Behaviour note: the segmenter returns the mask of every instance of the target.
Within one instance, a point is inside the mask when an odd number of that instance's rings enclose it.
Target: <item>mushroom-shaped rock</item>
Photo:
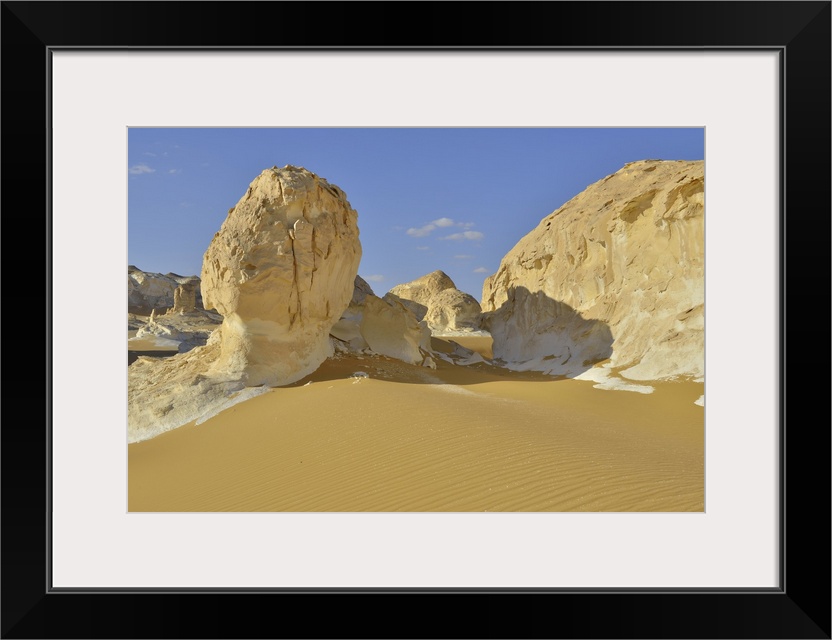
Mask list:
[[[193,421],[200,422],[230,406],[276,386],[289,384],[313,372],[332,352],[329,331],[350,303],[361,252],[355,213],[341,190],[306,170],[289,166],[267,170],[255,179],[212,240],[203,260],[202,289],[206,308],[218,310],[224,317],[221,326],[209,336],[205,345],[166,359],[140,358],[128,367],[128,442],[139,442]],[[164,316],[165,322],[190,318],[186,315]]]
[[[221,353],[214,370],[240,377],[247,386],[290,384],[313,372],[332,353],[328,334],[349,304],[361,254],[356,212],[352,209],[343,191],[306,169],[287,166],[263,171],[251,184],[245,194],[228,215],[205,253],[202,271],[202,291],[206,308],[214,308],[224,316],[220,337]]]

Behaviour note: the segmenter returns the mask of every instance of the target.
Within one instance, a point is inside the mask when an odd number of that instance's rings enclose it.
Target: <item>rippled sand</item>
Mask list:
[[[704,409],[693,402],[703,394],[703,384],[691,382],[653,383],[654,394],[594,389],[592,383],[502,370],[483,364],[462,367],[440,362],[436,372],[384,358],[354,357],[328,361],[315,374],[291,387],[280,388],[240,404],[197,426],[191,424],[144,442],[129,445],[129,511],[702,511],[704,507]],[[488,340],[450,338],[487,354]],[[357,371],[367,372],[370,378],[350,378]]]

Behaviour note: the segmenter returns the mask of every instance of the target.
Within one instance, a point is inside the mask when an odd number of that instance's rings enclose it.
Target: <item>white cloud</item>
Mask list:
[[[454,255],[454,259],[461,260],[467,260],[473,258],[473,256],[472,255],[464,254],[457,254],[459,255]]]
[[[426,237],[433,231],[438,228],[444,228],[456,226],[465,229],[469,229],[474,226],[474,223],[466,222],[468,223],[457,222],[450,218],[442,217],[431,222],[421,227],[407,229],[406,233],[412,237]]]
[[[147,165],[142,163],[129,168],[129,174],[137,175],[155,172],[155,169],[153,169]]]
[[[425,251],[430,250],[430,247],[428,246],[417,246],[416,249],[421,251]]]
[[[145,152],[142,154],[148,156],[152,157],[156,157],[157,154],[150,152]]]
[[[429,224],[419,228],[409,228],[406,233],[412,237],[424,237],[430,234],[436,227],[434,224]]]
[[[472,272],[477,273],[488,273],[489,271],[487,268],[483,267],[478,267]]]
[[[484,238],[484,234],[480,232],[476,231],[464,231],[464,232],[452,234],[441,239],[445,240],[480,240]]]
[[[380,282],[384,280],[386,278],[382,275],[378,274],[373,274],[375,275],[371,275],[364,277],[364,280],[371,282]]]
[[[181,169],[170,169],[168,172],[168,174],[176,174],[181,173]]]

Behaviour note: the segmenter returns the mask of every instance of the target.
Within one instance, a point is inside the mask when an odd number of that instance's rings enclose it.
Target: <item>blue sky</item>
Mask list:
[[[134,128],[128,130],[128,262],[146,271],[199,276],[205,250],[229,211],[244,194],[251,181],[265,168],[290,164],[302,166],[341,188],[357,213],[363,253],[359,274],[369,281],[377,295],[439,268],[446,272],[460,288],[480,300],[484,278],[496,271],[503,256],[547,215],[592,184],[632,161],[647,159],[704,160],[704,129],[640,128],[506,128],[311,128]]]

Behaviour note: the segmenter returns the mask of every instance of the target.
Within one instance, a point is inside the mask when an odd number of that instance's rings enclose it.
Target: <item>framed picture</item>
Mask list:
[[[35,397],[47,407],[45,422],[8,420],[3,432],[3,637],[184,637],[464,635],[519,637],[830,637],[829,514],[829,430],[787,420],[787,407],[815,407],[808,384],[786,388],[786,362],[803,363],[806,341],[793,338],[791,361],[787,352],[787,273],[798,277],[827,271],[829,239],[830,3],[406,3],[410,18],[396,41],[368,26],[380,5],[340,3],[219,3],[144,3],[4,2],[3,13],[5,169],[7,238],[24,237],[14,222],[44,219],[46,310],[46,371],[38,364],[19,398]],[[126,496],[125,385],[123,354],[123,268],[127,263],[127,152],[129,127],[704,127],[706,182],[706,505],[703,513],[470,514],[464,513],[128,513]],[[288,629],[274,622],[274,610],[303,595],[321,597],[360,622],[289,619]],[[383,604],[408,622],[406,629],[369,631],[378,603],[365,597],[388,595]],[[460,623],[457,631],[413,610],[438,595]],[[45,216],[13,216],[10,196],[25,190],[29,207],[45,205]],[[31,276],[18,283],[6,277],[7,299],[31,300]],[[511,616],[476,616],[487,598]],[[803,337],[815,326],[792,316]]]

